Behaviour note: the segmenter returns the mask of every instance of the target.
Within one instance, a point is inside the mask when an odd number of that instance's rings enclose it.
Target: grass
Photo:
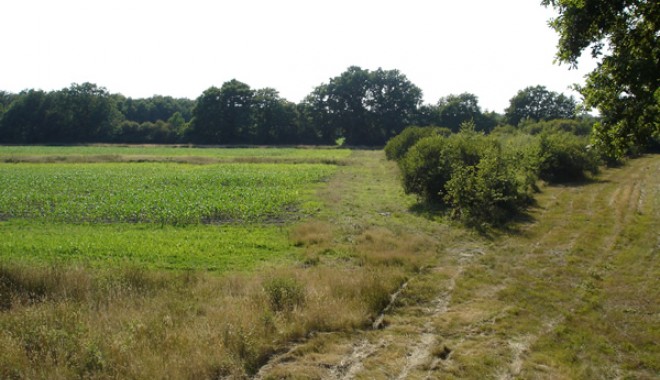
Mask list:
[[[303,162],[312,163],[340,163],[351,155],[350,150],[330,147],[326,148],[272,148],[268,147],[234,148],[197,147],[193,146],[104,145],[90,145],[86,146],[0,146],[0,162],[14,163],[19,162],[148,162],[179,162],[201,164],[224,162],[244,162],[299,163]]]
[[[383,217],[378,211],[336,201],[356,189],[374,189],[377,184],[363,188],[364,182],[345,183],[347,177],[371,175],[357,161],[380,162],[377,151],[336,168],[322,164],[269,162],[254,164],[247,154],[245,162],[197,165],[150,162],[117,163],[115,159],[91,163],[51,163],[47,156],[38,163],[24,162],[0,165],[14,177],[7,197],[30,192],[33,197],[53,197],[49,207],[17,217],[4,210],[0,248],[0,346],[0,378],[164,378],[199,378],[242,377],[254,374],[270,356],[294,342],[322,332],[348,332],[370,326],[394,292],[429,257],[425,238],[403,239],[401,233],[371,225]],[[231,218],[230,223],[163,223],[156,218],[129,223],[109,212],[93,214],[94,206],[106,204],[113,211],[119,202],[105,202],[110,190],[124,193],[116,200],[145,195],[146,202],[173,189],[186,192],[197,183],[212,199],[220,182],[231,180],[234,174],[244,184],[230,190],[245,200],[226,204],[229,208],[253,203],[258,208],[280,182],[294,186],[297,210],[274,225],[258,210],[253,218]],[[405,198],[395,186],[396,178],[389,178],[385,189],[394,191],[385,204],[387,210],[404,210],[396,203]],[[5,208],[26,206],[26,202],[5,201]],[[70,219],[62,218],[57,210],[69,210]],[[177,215],[177,198],[169,208]],[[349,207],[356,214],[345,219]],[[165,150],[155,161],[171,154]],[[318,215],[313,220],[305,210]],[[206,174],[195,183],[195,175]],[[66,178],[54,187],[47,185]],[[317,182],[329,176],[329,182]]]
[[[4,261],[30,263],[34,265],[77,264],[99,268],[108,267],[137,266],[149,268],[216,271],[250,270],[269,263],[290,262],[300,256],[300,249],[291,244],[283,227],[274,225],[228,225],[154,226],[146,224],[82,224],[46,223],[26,221],[0,221],[0,260]]]
[[[660,216],[660,156],[651,156],[629,162],[627,167],[608,170],[589,183],[543,188],[528,219],[503,231],[472,232],[432,214],[424,216],[411,211],[417,201],[402,192],[395,164],[386,161],[381,151],[351,151],[323,182],[304,185],[302,205],[309,201],[315,213],[276,224],[256,220],[249,223],[162,225],[155,223],[83,223],[11,218],[0,223],[0,378],[258,378],[324,378],[340,376],[362,378],[610,378],[653,378],[660,370],[658,317],[660,267],[657,259]],[[111,165],[173,165],[160,163],[88,163],[88,167]],[[380,329],[370,327],[388,309]],[[273,170],[283,162],[269,162]]]
[[[337,374],[356,374],[360,378],[497,378],[502,379],[525,378],[565,379],[617,378],[652,379],[660,372],[660,332],[658,328],[660,276],[658,233],[660,229],[660,209],[659,156],[649,156],[631,161],[623,168],[609,169],[589,182],[542,188],[535,208],[530,211],[529,218],[503,231],[493,230],[476,233],[457,228],[434,216],[421,223],[388,202],[362,201],[361,195],[370,187],[385,198],[396,197],[381,186],[389,181],[381,176],[382,185],[363,173],[369,184],[346,201],[353,207],[344,217],[367,222],[369,226],[337,223],[354,242],[380,241],[360,249],[377,255],[387,247],[386,232],[368,240],[365,235],[384,230],[409,240],[413,229],[427,237],[437,252],[436,261],[411,275],[380,330],[364,330],[347,337],[342,335],[320,336],[302,344],[298,352],[309,352],[293,359],[288,357],[269,371],[276,378],[295,378],[300,374],[314,374],[311,378],[326,378]],[[378,212],[361,216],[360,204],[368,204],[376,210],[390,206],[387,216],[380,220]],[[378,160],[362,166],[378,174]],[[315,352],[313,347],[323,347],[322,352]]]

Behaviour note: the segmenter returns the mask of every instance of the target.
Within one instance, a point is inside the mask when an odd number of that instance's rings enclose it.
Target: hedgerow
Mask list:
[[[398,148],[410,143],[412,136],[418,139],[397,160],[401,170],[403,187],[406,193],[416,195],[427,204],[438,204],[448,208],[450,215],[469,224],[483,224],[502,225],[514,216],[523,212],[532,200],[532,192],[538,191],[537,183],[539,179],[551,183],[580,180],[587,177],[587,173],[597,174],[599,161],[596,153],[587,149],[586,138],[563,132],[546,132],[534,136],[526,134],[510,134],[485,135],[474,130],[474,123],[464,123],[459,133],[447,136],[437,135],[418,138],[424,133],[417,128],[402,132],[403,137],[391,141],[390,149],[402,153]]]

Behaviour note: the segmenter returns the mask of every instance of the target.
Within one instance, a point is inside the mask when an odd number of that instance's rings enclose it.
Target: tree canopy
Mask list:
[[[557,60],[577,67],[578,60],[585,49],[590,49],[593,57],[601,59],[598,67],[587,76],[586,84],[579,88],[587,106],[598,108],[603,120],[594,126],[594,143],[610,158],[616,159],[639,150],[660,139],[660,3],[654,0],[543,0],[542,5],[554,7],[560,15],[551,21],[550,26],[559,33]]]
[[[370,71],[353,65],[339,76],[330,79],[329,83],[318,86],[306,100],[311,118],[316,120],[326,138],[345,137],[347,145],[383,145],[387,140],[400,132],[411,123],[422,100],[422,91],[397,70],[382,70]]]
[[[470,93],[464,93],[457,95],[451,94],[447,96],[440,98],[437,105],[438,121],[438,125],[451,129],[454,132],[458,132],[463,123],[472,121],[477,130],[485,131],[489,131],[495,126],[496,122],[491,118],[483,113],[478,103],[478,97]]]
[[[508,123],[515,126],[524,120],[529,119],[536,121],[558,119],[570,119],[575,117],[577,104],[573,98],[549,90],[544,86],[539,85],[537,86],[531,86],[519,91],[514,97],[510,99],[510,105],[505,111],[505,118]]]

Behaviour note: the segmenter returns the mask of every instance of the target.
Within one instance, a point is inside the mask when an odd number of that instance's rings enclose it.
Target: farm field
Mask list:
[[[219,162],[285,162],[336,163],[350,156],[350,150],[346,149],[324,148],[293,148],[281,147],[241,148],[222,148],[183,146],[165,146],[159,145],[149,146],[91,145],[89,146],[0,146],[0,162],[73,162],[154,161],[196,163],[201,164]]]
[[[151,267],[212,270],[249,267],[264,260],[290,256],[297,248],[290,246],[281,225],[318,210],[319,202],[312,199],[314,187],[334,173],[335,166],[322,164],[258,163],[196,165],[158,162],[112,163],[40,163],[0,164],[0,228],[3,238],[0,244],[0,258],[33,262],[83,262],[89,265],[137,264]],[[159,158],[158,151],[150,153]]]
[[[660,266],[658,262],[660,221],[660,156],[649,156],[633,160],[620,169],[609,169],[591,182],[562,186],[544,186],[527,218],[505,229],[474,232],[440,215],[420,210],[416,199],[402,192],[395,163],[386,161],[382,151],[326,149],[236,149],[108,146],[104,147],[0,147],[2,191],[0,195],[0,349],[0,378],[209,378],[296,378],[341,379],[364,378],[653,378],[659,371]],[[191,149],[184,161],[171,160],[180,150]]]

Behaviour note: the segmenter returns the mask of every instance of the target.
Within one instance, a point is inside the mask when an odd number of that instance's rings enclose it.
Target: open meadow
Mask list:
[[[660,372],[660,265],[657,260],[660,249],[660,155],[643,157],[581,183],[542,187],[535,206],[520,220],[504,229],[470,230],[441,214],[421,208],[416,198],[403,193],[396,164],[386,160],[382,151],[323,148],[201,148],[153,146],[88,146],[82,147],[0,147],[0,379],[294,378],[329,379],[376,378],[540,378],[557,379],[626,378],[652,379]]]

